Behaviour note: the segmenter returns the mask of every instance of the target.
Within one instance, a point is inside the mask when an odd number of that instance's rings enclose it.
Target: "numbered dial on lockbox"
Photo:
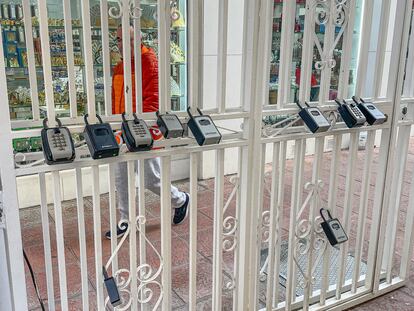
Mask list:
[[[146,126],[142,123],[138,123],[132,120],[133,121],[128,121],[128,126],[132,135],[133,135],[135,142],[137,148],[140,145],[150,145],[152,142],[152,138],[151,134]]]
[[[365,118],[365,117],[359,109],[355,106],[354,105],[350,105],[349,108],[357,118]]]

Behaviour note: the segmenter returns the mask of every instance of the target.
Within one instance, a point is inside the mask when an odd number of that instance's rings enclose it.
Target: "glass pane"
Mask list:
[[[287,92],[287,98],[288,102],[292,102],[296,101],[298,93],[300,80],[300,72],[302,52],[302,48],[304,29],[305,11],[306,13],[305,4],[306,6],[305,0],[296,0],[296,14],[294,26],[294,32],[292,56],[291,75],[289,90]],[[270,71],[269,104],[273,105],[277,104],[279,81],[280,55],[283,7],[285,1],[279,0],[275,0],[274,5],[274,13],[272,41],[271,69]]]
[[[273,19],[272,43],[271,52],[270,78],[269,89],[269,105],[276,105],[277,103],[279,80],[280,54],[281,37],[282,21],[283,1],[275,0],[274,4]]]
[[[354,27],[352,43],[353,48],[352,49],[352,53],[350,65],[349,79],[348,84],[349,85],[348,90],[347,97],[350,98],[355,95],[356,81],[357,74],[358,54],[360,43],[361,34],[362,20],[363,0],[357,0],[356,3],[355,23]]]
[[[330,100],[336,99],[338,95],[339,81],[343,56],[347,53],[351,53],[351,58],[349,66],[349,80],[346,82],[348,87],[345,90],[344,96],[348,98],[354,96],[355,86],[355,81],[357,65],[357,60],[360,42],[361,18],[363,0],[357,0],[355,10],[355,21],[352,34],[352,44],[351,51],[344,51],[344,37],[345,33],[340,37],[336,45],[333,49],[332,59],[334,60],[335,64],[331,71],[330,83],[327,98]],[[321,94],[319,94],[321,78],[321,71],[315,68],[316,63],[322,59],[316,45],[314,47],[313,58],[311,82],[310,101],[318,101]],[[315,32],[320,42],[322,49],[325,50],[323,44],[326,39],[325,35],[326,25],[322,24],[321,25],[315,24]],[[335,26],[334,35],[334,41],[337,40],[337,36],[341,34],[341,26]],[[343,14],[349,14],[348,10]]]
[[[301,63],[304,31],[305,18],[306,6],[305,0],[296,0],[296,14],[294,30],[293,53],[292,57],[291,78],[291,82],[290,91],[288,97],[288,102],[296,102],[298,98],[299,87],[300,83],[301,71]]]
[[[8,88],[8,95],[10,107],[10,116],[12,120],[21,119],[32,119],[31,98],[29,80],[27,65],[27,53],[23,19],[23,10],[20,4],[14,4],[7,1],[0,1],[0,23],[2,27],[3,44],[5,60],[7,84]],[[40,59],[36,56],[36,65],[41,75]],[[40,41],[36,38],[34,38],[35,47],[40,48]],[[32,5],[32,13],[37,10],[36,6]],[[36,31],[33,28],[33,33]]]

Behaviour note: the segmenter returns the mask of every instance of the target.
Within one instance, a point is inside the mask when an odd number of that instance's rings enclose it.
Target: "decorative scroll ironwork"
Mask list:
[[[311,6],[310,10],[314,13],[315,24],[321,26],[328,26],[330,22],[335,28],[338,26],[339,30],[335,37],[332,45],[328,47],[325,43],[322,49],[320,40],[317,36],[315,31],[312,32],[313,40],[317,48],[321,60],[315,62],[315,69],[321,70],[327,67],[331,69],[336,66],[336,62],[333,58],[333,51],[338,44],[348,24],[349,16],[349,10],[348,6],[349,0],[316,0]]]
[[[265,137],[275,137],[279,135],[282,135],[285,130],[291,127],[297,122],[300,120],[300,117],[296,114],[289,116],[276,123],[266,121],[266,120],[263,121],[262,132],[262,136]]]
[[[262,219],[261,223],[262,227],[262,242],[269,243],[270,239],[271,223],[271,216],[270,211],[262,211]],[[259,272],[259,280],[263,282],[267,279],[267,270],[269,263],[269,257],[268,255]],[[266,182],[267,177],[273,173],[270,171],[265,173],[263,181],[264,185],[264,189],[263,196],[266,197],[271,198],[271,190]],[[275,206],[277,215],[276,216],[276,223],[280,222],[279,221],[279,215],[278,211]],[[278,225],[275,229],[276,236],[278,236]]]
[[[136,299],[137,302],[141,304],[149,303],[154,298],[154,292],[153,288],[149,288],[148,285],[154,285],[160,289],[160,294],[154,305],[153,310],[157,310],[160,305],[163,297],[163,286],[157,279],[161,274],[163,267],[163,258],[148,238],[144,234],[142,229],[146,222],[145,216],[140,215],[136,217],[137,228],[137,232],[144,237],[145,240],[160,260],[160,266],[155,270],[148,264],[144,263],[138,266],[136,277],[138,282],[137,293],[131,293],[130,284],[133,277],[128,269],[120,269],[115,272],[114,275],[122,301],[121,305],[117,306],[117,310],[120,311],[130,310],[133,299]],[[130,222],[126,220],[122,220],[117,224],[121,228],[127,228],[126,232],[120,241],[115,251],[111,256],[104,268],[108,269],[117,254],[126,240],[130,233]],[[109,296],[105,300],[105,306],[109,308]]]
[[[228,215],[223,220],[223,235],[222,248],[223,252],[227,253],[232,252],[236,249],[238,242],[238,220],[235,215]],[[230,204],[238,193],[240,185],[239,180],[239,176],[231,176],[230,181],[234,186],[232,191],[224,206],[223,210],[223,214],[226,212]],[[224,289],[229,290],[234,290],[236,287],[236,280],[234,274],[227,283],[224,284]],[[226,266],[225,262],[223,260],[223,266]]]
[[[122,17],[123,13],[123,6],[124,4],[122,0],[115,0],[111,3],[115,4],[109,8],[108,11],[109,16],[115,19],[118,19]],[[129,14],[132,19],[138,19],[141,17],[143,9],[139,7],[137,7],[135,3],[137,1],[133,0],[129,0],[128,3],[129,10]],[[179,11],[178,8],[178,1],[176,0],[171,0],[170,3],[171,12],[170,13],[171,19],[174,21],[178,20],[181,16]],[[157,19],[157,14],[155,11],[154,15],[154,19]]]
[[[297,225],[295,231],[294,260],[300,272],[303,276],[303,281],[299,284],[302,288],[306,288],[315,283],[315,271],[322,258],[327,246],[327,240],[320,225],[322,220],[319,215],[312,219],[306,218],[300,219],[303,212],[311,199],[316,197],[318,210],[322,207],[322,201],[320,197],[320,191],[322,190],[324,185],[322,181],[318,180],[317,184],[309,182],[305,184],[304,188],[309,191],[308,195],[303,203],[299,212],[297,215]],[[313,263],[310,271],[304,271],[298,261],[300,255],[307,255],[311,249],[317,252],[318,254]],[[307,259],[312,261],[312,258]]]
[[[118,19],[122,17],[123,13],[123,2],[125,1],[120,0],[116,0],[111,3],[115,4],[109,8],[108,11],[109,16],[115,19]],[[129,0],[128,3],[129,9],[129,13],[131,18],[136,19],[140,18],[143,10],[135,5],[135,0]]]
[[[261,220],[262,230],[261,229],[262,235],[262,242],[267,243],[269,242],[270,236],[270,225],[271,221],[270,216],[270,212],[271,211],[267,210],[262,212]],[[266,197],[270,199],[271,193],[269,186],[266,182],[266,178],[271,175],[271,172],[267,172],[264,174],[263,183],[263,189],[264,187],[263,197]]]

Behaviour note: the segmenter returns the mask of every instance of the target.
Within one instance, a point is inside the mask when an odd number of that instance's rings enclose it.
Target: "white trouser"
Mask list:
[[[118,200],[118,207],[120,211],[121,219],[128,219],[129,212],[128,195],[128,183],[127,162],[122,162],[115,165],[115,182]],[[160,181],[160,158],[152,158],[150,159],[144,160],[144,174],[145,188],[160,196],[161,179]],[[186,197],[185,193],[180,191],[175,187],[171,185],[171,208],[179,208],[185,203]],[[134,169],[137,176],[137,182],[139,181],[138,176],[137,161],[134,166]]]

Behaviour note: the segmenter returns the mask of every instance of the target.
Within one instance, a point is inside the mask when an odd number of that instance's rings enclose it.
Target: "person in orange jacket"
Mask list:
[[[158,63],[156,54],[152,49],[141,44],[142,79],[142,94],[143,112],[156,112],[158,109]],[[121,60],[113,69],[112,84],[112,114],[120,114],[125,111],[124,86],[124,64]],[[131,68],[132,78],[132,95],[133,111],[136,112],[135,79],[135,66],[132,52]],[[117,39],[120,46],[122,49],[122,35],[120,30],[117,35],[118,35]],[[133,39],[132,41],[131,50],[133,52]]]
[[[154,112],[158,110],[158,63],[156,54],[152,49],[141,44],[142,78],[142,98],[143,112]],[[127,166],[127,162],[121,162],[116,164],[115,171],[115,182],[118,200],[118,207],[120,211],[121,221],[129,219],[128,189]],[[112,85],[112,114],[120,114],[125,111],[124,84],[124,63],[122,61],[113,68]],[[160,167],[160,158],[152,158],[144,161],[145,187],[154,193],[160,195],[161,180]],[[173,224],[178,225],[184,221],[188,213],[189,196],[188,193],[183,192],[171,185],[171,205],[174,210]],[[134,55],[134,30],[131,25],[130,30],[131,59],[132,91],[133,109],[135,113],[135,67],[133,55]],[[116,235],[118,238],[123,236],[128,229],[128,225],[125,221],[117,229]],[[118,26],[117,33],[118,46],[121,53],[123,48],[122,39],[122,28]],[[151,132],[155,140],[160,139],[159,130],[153,128]],[[112,238],[109,230],[105,235],[108,239]],[[135,172],[137,173],[137,166],[135,163]]]

